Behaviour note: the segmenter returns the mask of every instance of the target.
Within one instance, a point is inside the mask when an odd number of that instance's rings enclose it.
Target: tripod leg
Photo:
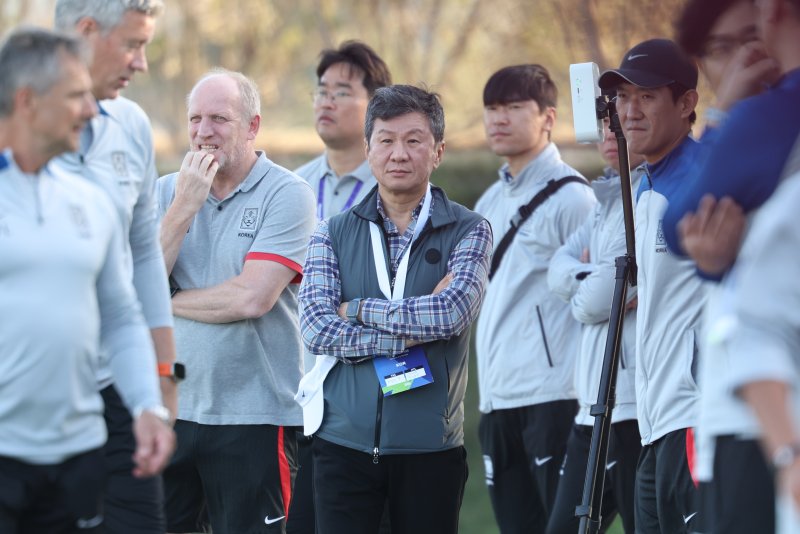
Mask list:
[[[596,533],[600,531],[601,521],[601,508],[605,479],[605,468],[608,452],[611,419],[615,398],[616,382],[624,319],[628,282],[633,261],[632,256],[626,255],[616,258],[616,280],[603,363],[597,402],[591,409],[591,414],[595,417],[581,505],[576,508],[576,516],[581,518],[579,529],[579,534]]]

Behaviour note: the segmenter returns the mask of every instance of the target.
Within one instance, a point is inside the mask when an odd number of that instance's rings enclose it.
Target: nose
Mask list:
[[[622,107],[619,111],[620,117],[623,121],[623,123],[625,119],[636,119],[641,118],[641,107],[637,98],[629,98]]]
[[[320,109],[325,109],[327,110],[335,108],[335,100],[333,95],[327,95],[323,96],[317,95],[314,100],[314,104],[315,108]]]
[[[202,138],[210,137],[213,133],[212,123],[211,119],[206,117],[202,117],[197,125],[196,131],[196,135]]]
[[[404,161],[408,159],[408,152],[405,143],[401,142],[397,142],[393,144],[392,149],[390,156],[391,161]]]
[[[135,71],[146,73],[148,70],[148,64],[146,56],[145,48],[143,45],[141,48],[137,49],[131,62],[131,69]]]
[[[490,119],[491,124],[498,124],[500,125],[508,123],[508,115],[504,108],[500,110],[496,110],[491,112]]]
[[[82,118],[88,121],[95,116],[98,112],[98,107],[97,103],[95,99],[91,93],[87,93],[84,99],[82,114]]]

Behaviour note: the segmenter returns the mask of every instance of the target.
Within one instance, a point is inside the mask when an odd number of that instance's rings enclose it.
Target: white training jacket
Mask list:
[[[731,363],[728,379],[728,390],[731,395],[744,384],[759,381],[775,381],[787,384],[790,388],[790,400],[796,433],[800,431],[800,285],[794,275],[800,268],[800,227],[797,223],[797,207],[800,200],[800,172],[786,179],[753,218],[752,225],[737,260],[737,288],[732,303],[733,326],[728,332],[726,341]]]
[[[33,464],[57,464],[70,457],[103,446],[108,435],[96,379],[100,342],[107,349],[111,368],[120,393],[129,410],[156,406],[162,402],[155,369],[155,354],[125,262],[122,230],[113,207],[105,193],[82,177],[48,165],[35,174],[26,174],[17,167],[10,149],[0,153],[0,347],[0,455]]]
[[[577,183],[568,183],[560,189],[536,210],[520,228],[493,278],[487,285],[482,310],[477,322],[476,345],[481,412],[521,407],[547,402],[575,398],[573,383],[573,365],[579,337],[579,324],[572,318],[568,305],[551,293],[547,285],[547,271],[552,255],[580,225],[591,211],[596,201],[590,187]],[[506,174],[507,165],[500,169],[500,180],[491,186],[480,198],[475,209],[492,224],[495,248],[510,227],[510,220],[522,205],[527,204],[550,180],[580,174],[561,160],[560,154],[555,145],[550,144],[515,177]]]
[[[796,173],[785,180],[754,217],[752,225],[737,260],[738,278],[733,308],[735,324],[727,341],[731,355],[730,393],[734,394],[739,387],[748,383],[762,380],[782,382],[789,387],[789,407],[795,437],[800,431],[800,287],[795,276],[800,268],[800,227],[797,223],[797,207],[800,200],[800,173]],[[800,532],[800,511],[783,487],[777,499],[776,534],[787,534]]]
[[[126,267],[133,282],[148,328],[173,327],[173,320],[167,273],[159,238],[159,223],[155,190],[156,170],[151,125],[146,113],[135,103],[123,97],[98,102],[100,112],[88,124],[81,143],[91,140],[89,146],[82,146],[80,152],[66,153],[53,160],[52,167],[84,177],[105,191],[115,208],[123,230]],[[101,353],[104,362],[97,369],[99,388],[103,389],[112,382],[112,372],[105,353]],[[92,136],[88,140],[85,134],[90,132]]]
[[[668,250],[662,229],[664,215],[669,199],[685,187],[687,181],[696,177],[700,146],[689,136],[665,157],[654,165],[646,164],[647,173],[643,177],[635,212],[636,248],[638,268],[637,336],[636,340],[637,364],[636,372],[637,416],[643,445],[651,444],[670,432],[696,426],[699,391],[695,378],[702,310],[705,304],[710,283],[701,279],[692,260],[675,256]]]
[[[597,400],[616,279],[615,258],[626,253],[625,230],[619,177],[614,170],[609,168],[605,175],[590,184],[599,202],[585,221],[554,254],[548,272],[548,285],[554,293],[569,303],[573,317],[581,323],[580,347],[577,354],[574,377],[579,407],[575,422],[580,425],[593,425],[595,418],[590,415],[590,408]],[[616,403],[612,415],[612,422],[636,419],[635,384],[635,355],[636,311],[631,309],[625,316],[616,387]],[[632,190],[637,191],[643,171],[641,167],[632,172]],[[628,303],[636,296],[636,287],[629,287],[627,294]],[[589,263],[582,263],[581,258],[584,248],[589,250]]]

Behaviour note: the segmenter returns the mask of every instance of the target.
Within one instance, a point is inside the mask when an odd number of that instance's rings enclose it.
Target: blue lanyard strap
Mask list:
[[[324,200],[325,180],[327,177],[327,172],[319,181],[317,201],[317,216],[318,220],[324,219]],[[341,211],[342,213],[352,207],[360,191],[364,185],[362,181],[358,180],[347,201]]]

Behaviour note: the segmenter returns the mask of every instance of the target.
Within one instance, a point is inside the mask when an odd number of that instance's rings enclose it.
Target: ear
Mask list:
[[[695,109],[698,103],[699,97],[698,93],[695,89],[690,89],[683,94],[678,101],[678,105],[681,106],[681,118],[688,119],[691,114]]]
[[[28,87],[24,87],[17,90],[14,94],[13,100],[14,102],[14,111],[20,113],[26,116],[36,107],[35,104],[36,95],[32,88]]]
[[[93,17],[85,16],[78,20],[75,26],[75,30],[81,37],[88,38],[95,34],[99,33],[100,27],[96,20]]]
[[[365,158],[368,158],[370,149],[370,146],[369,141],[365,136],[364,141],[364,148]]]
[[[443,139],[438,145],[435,149],[433,167],[434,171],[440,164],[442,160],[443,155],[445,151],[445,142]]]
[[[261,117],[260,115],[255,115],[250,121],[248,128],[248,139],[253,140],[255,139],[260,129],[260,125]]]
[[[556,118],[556,107],[547,107],[544,112],[545,117],[544,128],[546,132],[552,132],[555,124]]]

